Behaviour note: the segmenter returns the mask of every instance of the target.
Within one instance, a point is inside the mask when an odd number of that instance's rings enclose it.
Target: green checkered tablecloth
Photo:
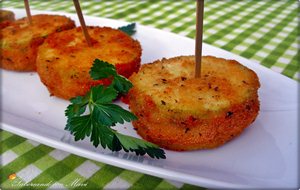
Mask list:
[[[242,56],[293,79],[299,81],[299,52],[298,48],[299,42],[298,24],[299,12],[299,2],[295,0],[205,0],[204,42]],[[158,178],[108,165],[74,155],[15,135],[5,131],[0,131],[0,155],[1,159],[0,178],[1,189],[94,189],[98,188],[111,189],[200,189],[202,188],[190,185]],[[93,0],[81,0],[81,6],[85,15],[118,19],[130,22],[134,22],[173,32],[187,37],[194,38],[195,32],[195,0],[189,0]],[[31,9],[36,10],[59,11],[75,13],[75,9],[71,0],[30,0]],[[4,8],[24,8],[22,0],[2,0],[0,6]],[[46,184],[40,187],[35,187],[34,184]],[[75,186],[82,184],[87,186]]]

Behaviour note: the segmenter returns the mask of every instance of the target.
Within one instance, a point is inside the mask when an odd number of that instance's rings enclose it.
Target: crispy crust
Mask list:
[[[32,25],[29,25],[27,18],[23,18],[10,23],[6,27],[1,30],[1,34],[2,34],[0,39],[1,43],[1,68],[18,71],[36,71],[36,60],[38,47],[43,43],[46,37],[50,34],[55,32],[59,32],[65,30],[75,27],[75,23],[70,19],[64,16],[54,15],[32,15]]]
[[[143,65],[138,73],[133,75],[130,79],[134,86],[130,91],[128,97],[130,108],[140,119],[132,123],[139,134],[145,139],[168,149],[181,151],[186,150],[204,149],[217,147],[227,142],[238,135],[254,121],[259,111],[259,102],[257,92],[260,85],[257,76],[254,72],[235,61],[208,56],[202,57],[202,76],[199,80],[194,78],[194,56],[182,56],[169,59],[164,59],[153,63]]]
[[[1,21],[0,24],[0,29],[2,30],[4,28],[9,26],[13,24],[13,21]]]
[[[141,47],[138,41],[135,40],[123,32],[119,30],[106,27],[87,27],[92,40],[92,47],[88,47],[83,35],[80,27],[74,29],[51,35],[46,39],[44,44],[39,49],[39,54],[37,60],[37,70],[41,80],[45,84],[52,95],[66,99],[81,95],[85,95],[90,88],[92,86],[109,82],[101,80],[97,81],[92,80],[89,75],[89,71],[95,59],[97,58],[115,65],[118,73],[126,77],[128,77],[139,69],[141,60]]]

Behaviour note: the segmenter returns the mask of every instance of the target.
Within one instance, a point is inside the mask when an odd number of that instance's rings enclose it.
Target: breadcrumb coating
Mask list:
[[[237,136],[254,121],[258,114],[259,110],[259,103],[257,91],[260,85],[257,75],[251,70],[233,60],[227,60],[210,56],[206,56],[202,57],[202,67],[201,78],[194,78],[194,56],[181,56],[173,58],[159,60],[149,64],[143,64],[138,74],[133,74],[130,78],[134,86],[129,92],[128,97],[129,105],[132,112],[138,116],[138,120],[133,122],[133,125],[139,134],[145,139],[167,149],[181,151],[188,150],[215,148],[227,142]]]
[[[30,25],[27,18],[23,18],[9,23],[9,25],[1,29],[0,44],[1,42],[1,63],[0,67],[5,69],[17,71],[36,71],[36,60],[38,47],[42,44],[49,34],[69,29],[75,27],[75,23],[70,19],[64,16],[54,15],[47,15],[41,14],[39,15],[32,15],[32,24]]]
[[[88,27],[88,32],[91,38],[92,44],[91,48],[88,46],[83,35],[80,27],[59,33],[53,34],[46,39],[44,44],[40,46],[37,61],[37,71],[41,80],[47,87],[51,95],[67,99],[77,96],[81,96],[85,95],[91,86],[110,83],[106,80],[101,80],[95,81],[90,78],[89,72],[95,58],[99,59],[115,65],[118,73],[128,78],[132,73],[137,71],[140,66],[142,49],[138,41],[133,39],[122,31],[106,27]]]

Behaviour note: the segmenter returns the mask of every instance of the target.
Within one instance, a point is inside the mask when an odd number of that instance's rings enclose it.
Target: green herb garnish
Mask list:
[[[125,26],[119,27],[118,29],[126,33],[130,36],[134,34],[136,32],[135,28],[136,24],[134,23],[130,23],[132,24],[129,24]]]
[[[96,59],[90,71],[90,76],[95,80],[103,79],[107,78],[112,80],[111,84],[108,86],[99,85],[91,88],[89,92],[84,96],[80,96],[70,99],[71,103],[66,109],[65,114],[67,117],[67,124],[65,129],[69,131],[74,135],[75,141],[82,140],[87,137],[90,137],[90,140],[96,148],[100,143],[103,148],[107,147],[113,151],[119,151],[121,150],[134,152],[138,155],[143,155],[147,154],[153,158],[165,158],[165,152],[156,145],[137,138],[124,135],[119,133],[115,129],[111,128],[118,123],[130,122],[138,118],[132,113],[113,103],[113,100],[117,99],[118,94],[126,94],[132,86],[131,82],[123,76],[117,74],[117,72],[114,66],[106,62]]]

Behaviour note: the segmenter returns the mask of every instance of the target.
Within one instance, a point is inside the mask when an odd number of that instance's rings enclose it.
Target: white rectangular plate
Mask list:
[[[207,150],[183,152],[166,151],[167,160],[158,160],[147,157],[138,157],[131,153],[120,152],[116,153],[100,148],[94,148],[88,140],[75,142],[68,132],[64,130],[66,119],[63,113],[69,102],[49,95],[47,89],[40,81],[37,73],[21,73],[1,70],[2,86],[1,96],[2,100],[1,114],[2,114],[1,128],[16,134],[77,155],[127,169],[182,182],[212,188],[241,188],[245,187],[252,188],[258,187],[277,188],[296,188],[298,184],[297,171],[298,166],[297,139],[297,122],[298,108],[297,89],[298,83],[288,78],[241,57],[203,43],[203,54],[236,60],[255,71],[258,75],[261,83],[259,94],[261,109],[257,119],[242,135],[221,147],[211,150]],[[160,58],[184,55],[192,55],[194,51],[194,40],[167,32],[148,27],[137,25],[137,32],[133,37],[139,40],[143,48],[142,63],[148,63]],[[87,25],[95,25],[117,27],[128,23],[115,20],[85,16]],[[119,132],[138,137],[131,124],[117,126]],[[14,9],[17,18],[25,17],[25,11]],[[57,13],[69,16],[79,24],[77,16],[73,14]],[[32,11],[32,14],[46,13],[55,14],[50,12]],[[118,101],[118,105],[127,106]]]

